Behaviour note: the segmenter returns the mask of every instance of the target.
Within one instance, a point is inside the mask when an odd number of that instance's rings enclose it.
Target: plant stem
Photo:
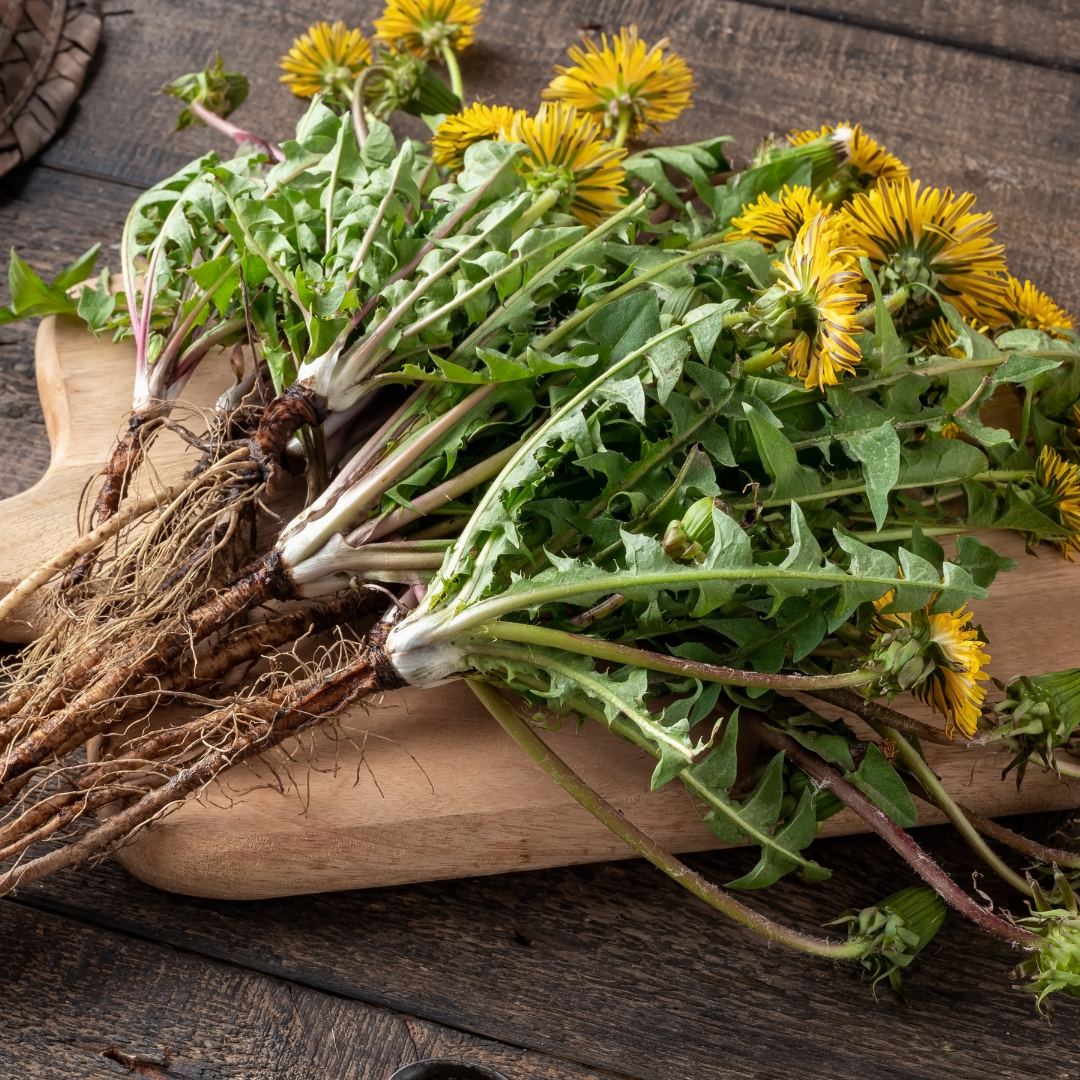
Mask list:
[[[612,145],[617,148],[622,148],[625,144],[629,129],[633,116],[633,110],[630,106],[621,105],[619,109],[619,115],[616,133],[612,141]]]
[[[855,714],[868,722],[883,724],[917,737],[923,742],[929,742],[941,745],[953,745],[953,741],[941,730],[931,727],[904,714],[875,702],[870,701],[853,691],[844,689],[813,691],[814,696]]]
[[[883,839],[951,906],[983,929],[1005,941],[1030,949],[1041,947],[1043,939],[1000,918],[974,901],[949,876],[911,837],[850,783],[823,762],[792,739],[767,725],[750,719],[753,726],[764,742],[775,749],[784,751],[791,762],[837,797]]]
[[[740,686],[809,691],[867,684],[877,677],[877,672],[864,670],[836,675],[812,676],[767,674],[702,663],[613,643],[600,639],[523,623],[496,621],[481,627],[477,631],[495,639],[558,649],[617,663],[627,663],[650,670],[661,671],[686,677]]]
[[[903,285],[892,293],[884,297],[884,305],[889,314],[895,314],[909,298],[910,286]],[[876,320],[876,305],[872,304],[857,313],[856,318],[860,327],[871,328],[875,326]]]
[[[546,774],[631,848],[693,894],[742,925],[769,939],[810,954],[833,959],[857,959],[865,952],[865,945],[858,942],[834,942],[817,938],[782,926],[758,914],[692,870],[631,823],[555,754],[526,721],[520,718],[496,689],[478,680],[468,679],[468,685],[504,730]]]
[[[522,215],[512,228],[511,235],[512,239],[517,240],[522,235],[549,210],[555,205],[564,193],[557,185],[551,185],[536,197],[531,205]]]
[[[877,733],[893,742],[902,761],[917,780],[929,798],[946,816],[972,850],[1000,877],[1023,894],[1030,897],[1032,893],[1028,883],[1001,860],[989,847],[983,837],[948,793],[938,778],[906,736],[894,728],[868,721]]]
[[[189,104],[189,110],[207,125],[222,132],[234,140],[239,146],[248,143],[256,145],[265,151],[270,158],[277,162],[283,162],[286,158],[280,147],[234,124],[205,107],[202,103],[195,101]]]
[[[383,73],[385,69],[380,65],[372,65],[362,69],[354,82],[352,100],[350,104],[352,124],[355,138],[358,148],[362,150],[368,138],[369,134],[365,114],[365,84],[373,73]]]
[[[749,373],[766,370],[784,359],[782,352],[774,347],[753,356],[744,361],[743,366],[744,373]]]
[[[1080,854],[1050,847],[1031,840],[961,805],[961,809],[970,822],[984,835],[1003,844],[1028,857],[1036,859],[1049,865],[1072,868],[1080,868]]]
[[[449,42],[444,40],[441,47],[442,56],[448,72],[452,92],[459,98],[459,102],[463,107],[464,99],[463,82],[459,64],[455,53]]]
[[[563,320],[559,325],[546,335],[533,343],[534,348],[543,351],[547,350],[602,308],[639,288],[648,281],[654,279],[670,269],[695,259],[705,257],[711,249],[722,244],[722,240],[713,239],[708,245],[687,252],[679,256],[653,267],[608,293],[598,300]]]

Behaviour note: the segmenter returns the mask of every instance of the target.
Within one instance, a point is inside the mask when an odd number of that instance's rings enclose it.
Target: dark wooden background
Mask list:
[[[184,1080],[262,1077],[383,1080],[398,1066],[424,1056],[457,1055],[497,1065],[513,1080],[615,1076],[646,1078],[893,1078],[1080,1078],[1077,1006],[1064,1001],[1052,1024],[1037,1019],[1030,997],[1009,989],[1014,953],[953,917],[907,980],[908,1003],[883,990],[876,1001],[857,971],[789,954],[735,928],[641,863],[621,863],[381,890],[242,904],[193,900],[155,892],[110,863],[43,882],[0,905],[0,1076],[40,1078],[143,1076]],[[765,132],[852,119],[886,142],[927,182],[972,190],[998,217],[1013,269],[1080,311],[1080,5],[1073,0],[820,0],[637,0],[594,2],[488,0],[476,46],[462,63],[469,93],[533,108],[554,64],[584,28],[610,30],[635,20],[648,41],[667,34],[696,71],[696,107],[665,131],[666,142],[733,133],[744,156]],[[276,59],[315,17],[342,18],[368,28],[378,6],[366,0],[107,0],[104,40],[85,94],[61,137],[36,164],[0,181],[0,247],[14,246],[37,267],[53,271],[98,240],[113,264],[123,218],[136,192],[219,140],[205,130],[169,135],[176,108],[154,88],[202,64],[215,49],[251,76],[251,96],[237,119],[272,138],[286,137],[303,106],[277,85]],[[875,838],[822,843],[819,860],[842,871],[822,886],[787,880],[752,902],[807,928],[911,883],[912,877]],[[7,451],[0,496],[26,488],[48,464],[48,447],[33,379],[33,325],[0,328],[0,423]],[[929,829],[918,835],[966,886],[976,866],[945,830]],[[694,864],[726,881],[749,869],[747,852],[695,858]]]

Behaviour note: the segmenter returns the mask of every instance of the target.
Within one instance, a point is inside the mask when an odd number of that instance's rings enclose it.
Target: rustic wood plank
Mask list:
[[[642,862],[630,862],[256,903],[195,900],[159,893],[108,865],[44,881],[17,894],[20,901],[252,968],[308,986],[631,1076],[662,1080],[796,1075],[807,1080],[923,1080],[946,1069],[953,1080],[1072,1076],[1080,1072],[1080,1051],[1074,1037],[1078,1003],[1064,999],[1052,1026],[1038,1020],[1030,996],[1011,990],[1007,973],[1017,955],[951,914],[941,935],[906,978],[909,1005],[883,990],[876,1002],[855,968],[837,966],[773,948],[718,916]],[[816,858],[841,871],[828,883],[810,884],[793,879],[746,898],[754,907],[812,930],[847,906],[862,906],[914,881],[877,838],[834,839],[818,845]],[[975,864],[963,844],[945,829],[927,829],[918,836],[960,882],[970,883]],[[750,869],[754,854],[735,851],[692,858],[693,864],[724,882]],[[1023,907],[982,876],[977,884],[1000,901]]]
[[[1080,11],[1072,0],[921,0],[900,4],[884,0],[799,0],[791,4],[776,0],[745,0],[752,4],[842,21],[880,31],[914,36],[960,48],[989,52],[1028,63],[1080,71]]]
[[[260,974],[7,903],[0,919],[0,946],[6,961],[0,969],[0,995],[5,1005],[0,1027],[0,1075],[34,1080],[102,1079],[134,1074],[161,1080],[250,1080],[255,1077],[295,1080],[324,1077],[336,1080],[384,1080],[394,1070],[424,1057],[457,1057],[508,1071],[517,1080],[590,1080],[598,1075],[583,1067],[455,1031],[411,1017],[286,983]]]

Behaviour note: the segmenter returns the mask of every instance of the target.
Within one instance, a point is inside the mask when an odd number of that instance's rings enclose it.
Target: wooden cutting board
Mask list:
[[[287,769],[257,763],[235,767],[203,795],[137,835],[120,853],[120,861],[136,876],[166,890],[216,898],[251,899],[495,873],[629,857],[627,849],[533,765],[478,706],[463,683],[428,691],[402,690],[344,716],[334,730],[320,731],[295,748]],[[104,460],[129,408],[132,362],[130,348],[97,341],[75,323],[46,319],[39,330],[37,353],[39,387],[53,451],[51,469],[32,489],[0,504],[0,593],[75,533],[75,506],[84,485]],[[991,673],[1002,678],[1080,665],[1080,568],[1046,547],[1033,559],[1014,534],[995,534],[985,539],[1021,565],[996,583],[993,598],[974,607],[991,643]],[[679,784],[649,793],[652,759],[591,723],[545,734],[552,747],[628,817],[671,850],[686,852],[722,847],[699,819]],[[1031,768],[1020,791],[999,775],[1008,758],[1001,753],[961,745],[925,748],[947,788],[971,808],[992,816],[1077,807],[1077,786]],[[203,369],[188,389],[193,403],[208,405],[232,379],[224,363]],[[154,448],[153,463],[165,479],[178,478],[190,459],[180,441],[162,437]],[[0,638],[28,641],[36,629],[36,612],[18,612],[21,621],[0,625]],[[823,837],[862,831],[859,820],[846,811],[824,823]],[[919,804],[921,824],[942,822],[938,810]],[[927,710],[914,703],[907,711],[936,723]]]

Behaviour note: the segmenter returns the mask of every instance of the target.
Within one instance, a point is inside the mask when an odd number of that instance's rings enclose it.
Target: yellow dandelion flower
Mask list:
[[[476,103],[460,113],[448,116],[438,128],[431,142],[433,157],[437,165],[457,171],[463,166],[465,149],[477,142],[497,139],[501,130],[511,128],[518,117],[526,114],[521,110],[515,110],[507,106],[488,106],[480,103]]]
[[[986,690],[980,683],[988,681],[988,676],[980,673],[991,659],[976,629],[971,626],[971,615],[961,608],[953,612],[929,615],[930,639],[940,652],[937,665],[929,677],[912,690],[914,695],[946,718],[948,736],[953,737],[957,728],[967,739],[974,736]]]
[[[574,66],[556,66],[556,76],[542,94],[545,99],[562,102],[600,119],[605,131],[616,133],[616,144],[621,146],[627,137],[635,138],[646,128],[658,129],[659,124],[673,120],[684,110],[692,106],[690,94],[696,88],[690,68],[673,50],[664,55],[669,39],[663,39],[650,49],[638,36],[637,26],[622,29],[609,45],[606,35],[602,35],[600,47],[590,38],[583,39],[583,47],[573,46],[567,51]]]
[[[424,61],[439,58],[446,59],[446,52],[460,52],[472,44],[474,27],[481,20],[483,0],[389,0],[381,18],[375,21],[376,37],[396,53],[411,52]]]
[[[358,29],[348,30],[342,21],[335,22],[332,27],[324,21],[311,26],[307,33],[295,41],[287,56],[282,58],[281,66],[285,73],[280,79],[296,96],[311,97],[320,92],[350,88],[357,74],[371,62],[371,47]]]
[[[946,718],[946,733],[953,738],[957,729],[968,739],[974,736],[987,690],[979,683],[988,681],[989,676],[981,673],[991,659],[977,629],[971,626],[972,616],[961,607],[953,612],[929,614],[929,605],[919,613],[925,617],[929,626],[926,654],[937,663],[930,675],[912,689],[913,695]],[[877,617],[874,622],[881,631],[912,625],[912,613],[897,613]],[[892,602],[895,593],[890,592],[873,604],[879,609]]]
[[[808,186],[798,185],[793,187],[785,186],[778,199],[774,200],[768,192],[763,192],[755,201],[744,208],[742,214],[732,218],[732,230],[724,238],[729,241],[753,239],[770,248],[783,240],[794,240],[805,223],[826,209],[824,205]]]
[[[1036,507],[1044,512],[1049,511],[1069,533],[1065,537],[1050,539],[1051,543],[1060,550],[1066,559],[1074,562],[1074,553],[1080,550],[1080,465],[1068,463],[1052,447],[1044,446],[1036,463],[1035,480],[1037,488],[1033,489]]]
[[[820,389],[838,384],[845,373],[852,373],[862,354],[853,337],[861,332],[854,314],[864,297],[854,286],[861,276],[847,267],[843,249],[835,246],[835,234],[827,227],[829,217],[821,211],[803,226],[782,261],[774,264],[781,273],[777,284],[790,297],[795,313],[793,325],[798,331],[797,338],[782,349],[789,375],[802,379],[806,386]]]
[[[598,125],[587,116],[578,116],[575,108],[558,103],[544,103],[533,118],[519,114],[509,129],[502,128],[501,139],[524,143],[528,148],[519,165],[531,189],[557,193],[554,204],[586,226],[594,227],[620,209],[619,197],[627,193],[623,185],[625,174],[621,161],[626,151],[600,139]]]
[[[1074,317],[1058,306],[1046,293],[1039,290],[1027,280],[1021,285],[1018,279],[1009,274],[1007,293],[1003,306],[1012,327],[1038,330],[1059,338],[1067,337],[1063,331],[1076,329]]]
[[[966,317],[993,323],[999,319],[1006,291],[1004,246],[990,241],[996,226],[991,213],[977,214],[970,212],[976,197],[969,192],[954,198],[951,189],[920,188],[920,182],[904,178],[896,182],[881,182],[867,194],[859,193],[840,211],[851,243],[864,251],[875,268],[887,267],[901,280],[915,284],[924,282],[935,288]]]
[[[792,130],[788,136],[788,142],[793,146],[804,145],[828,135],[836,135],[846,144],[848,155],[847,164],[855,174],[855,178],[864,185],[878,180],[896,181],[909,176],[909,168],[872,138],[864,133],[860,125],[854,125],[846,122],[836,126],[825,125],[819,130]]]

